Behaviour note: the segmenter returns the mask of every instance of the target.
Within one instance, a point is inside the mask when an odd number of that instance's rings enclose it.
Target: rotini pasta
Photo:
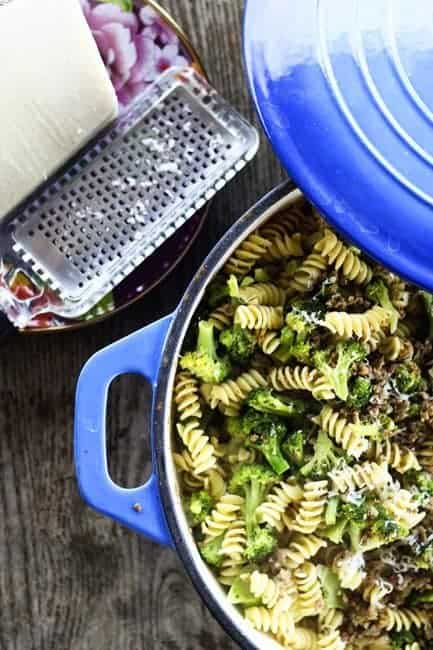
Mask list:
[[[202,411],[199,396],[198,381],[188,371],[179,372],[175,380],[174,399],[177,408],[178,416],[181,421],[191,418],[201,419],[202,415]]]
[[[274,218],[244,241],[209,288],[187,340],[173,390],[174,456],[187,519],[203,559],[251,626],[288,650],[392,650],[401,631],[408,635],[400,650],[419,650],[430,647],[433,621],[431,604],[416,598],[432,589],[433,521],[432,491],[433,467],[433,344],[427,337],[431,324],[418,290],[381,267],[338,237],[314,210],[298,206]],[[344,365],[344,355],[352,352],[356,360]]]
[[[243,276],[247,274],[260,259],[264,258],[269,250],[272,246],[272,242],[268,239],[263,238],[260,232],[256,231],[247,237],[247,238],[239,247],[231,257],[224,268],[224,272],[229,275],[233,274],[237,276]]]
[[[251,607],[244,610],[245,618],[250,622],[255,629],[264,632],[271,632],[272,634],[282,636],[286,638],[293,633],[294,627],[293,619],[288,612],[282,611],[278,608],[269,609],[265,607]]]
[[[326,542],[319,537],[313,534],[304,534],[306,535],[296,534],[286,549],[281,550],[280,557],[280,562],[289,569],[294,570],[306,561],[311,559],[316,556],[320,549],[326,547]]]
[[[258,519],[260,523],[265,523],[274,528],[280,532],[284,529],[284,525],[282,521],[282,517],[289,504],[300,500],[303,496],[303,491],[300,487],[281,482],[268,496],[266,500],[260,505],[257,511]]]
[[[419,512],[419,503],[416,497],[410,491],[403,489],[401,489],[394,492],[391,496],[384,500],[384,506],[399,525],[408,530],[413,528],[421,522],[425,516],[425,512]]]
[[[326,229],[323,238],[318,241],[314,248],[314,250],[327,260],[337,271],[341,271],[344,277],[353,282],[363,285],[368,283],[372,277],[372,271],[367,264],[360,259],[359,255],[341,241],[338,238],[331,230]]]
[[[311,392],[314,398],[318,400],[330,400],[335,398],[335,394],[330,383],[318,370],[300,366],[294,367],[285,366],[280,368],[275,368],[271,371],[269,376],[271,384],[275,390],[280,392],[297,390]]]
[[[240,510],[244,503],[244,499],[238,495],[230,494],[225,494],[217,504],[215,508],[202,524],[202,533],[208,538],[215,538],[226,532],[238,518]]]
[[[398,444],[388,439],[382,442],[378,441],[372,441],[369,450],[369,457],[378,460],[382,460],[399,473],[404,474],[411,470],[420,470],[421,466],[414,452],[406,448],[400,447]]]
[[[386,460],[379,464],[372,462],[366,462],[353,466],[345,465],[337,468],[330,472],[330,478],[334,489],[340,493],[350,492],[358,489],[367,488],[370,490],[381,490],[385,487],[391,485],[393,480],[388,470],[388,464]]]
[[[344,619],[344,615],[342,611],[338,609],[333,608],[329,608],[323,611],[319,616],[319,628],[321,632],[324,632],[338,629],[342,626]]]
[[[262,330],[257,333],[257,340],[260,347],[265,354],[270,355],[274,354],[278,349],[281,343],[281,337],[279,331],[274,331]]]
[[[368,450],[369,444],[368,439],[364,436],[362,427],[356,425],[347,421],[344,417],[340,416],[338,411],[334,411],[330,406],[325,406],[322,410],[319,416],[315,420],[349,455],[358,458]]]
[[[297,269],[289,283],[287,289],[291,294],[298,293],[303,294],[312,291],[322,278],[327,267],[327,263],[325,259],[322,255],[313,252],[305,259]]]
[[[256,370],[252,370],[242,374],[235,380],[229,380],[219,385],[213,386],[210,393],[210,404],[212,408],[216,408],[222,404],[229,407],[238,405],[245,400],[249,393],[253,390],[267,385],[267,382],[261,373]]]
[[[190,454],[194,469],[194,473],[197,475],[207,472],[217,465],[214,447],[210,444],[209,439],[202,430],[200,421],[194,418],[192,418],[177,426],[179,436]]]
[[[296,604],[296,621],[312,616],[318,615],[324,607],[324,601],[317,569],[315,565],[309,562],[305,562],[295,570],[294,575],[299,594]]]
[[[281,307],[272,307],[257,305],[245,306],[247,305],[242,305],[236,308],[234,322],[244,329],[255,330],[268,330],[279,329],[283,326],[284,320],[283,315],[283,311]]]
[[[290,232],[291,228],[286,226],[284,222],[271,223],[263,227],[262,233],[264,237],[270,241],[272,245],[267,251],[266,258],[270,260],[278,260],[293,257],[302,257],[304,253],[302,246],[302,236],[298,233],[294,234]]]
[[[265,607],[274,608],[280,598],[280,589],[277,583],[267,575],[256,570],[249,577],[249,584],[250,590],[254,597],[260,600]]]
[[[305,484],[304,489],[303,497],[299,504],[299,508],[294,522],[290,524],[290,528],[296,531],[306,535],[314,533],[321,524],[323,515],[325,509],[328,490],[328,481],[313,481]]]
[[[346,644],[343,640],[338,630],[333,630],[329,632],[319,635],[317,643],[317,648],[321,650],[343,650],[346,648]]]
[[[403,361],[412,359],[414,355],[414,348],[412,343],[406,339],[402,339],[398,334],[384,339],[378,346],[385,359],[389,361]]]
[[[239,298],[241,301],[250,305],[272,306],[274,307],[283,306],[286,300],[286,291],[283,289],[271,283],[259,283],[239,289]]]
[[[230,304],[224,304],[212,311],[209,317],[209,321],[212,323],[217,330],[221,331],[231,326],[234,313],[235,309],[234,305]]]
[[[405,630],[409,631],[412,627],[416,628],[420,628],[431,623],[431,618],[427,612],[420,609],[396,608],[386,607],[383,612],[380,619],[382,625],[387,631],[394,630],[400,631]]]
[[[389,325],[389,314],[386,310],[379,306],[375,306],[363,313],[329,312],[325,315],[324,324],[332,333],[344,339],[348,339],[357,338],[363,341],[367,342],[374,339],[377,334],[381,332],[383,328]]]

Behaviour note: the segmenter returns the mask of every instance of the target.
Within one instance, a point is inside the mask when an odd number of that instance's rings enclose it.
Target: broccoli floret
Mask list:
[[[425,291],[420,291],[422,297],[426,313],[427,313],[429,329],[429,337],[433,339],[433,294],[429,293]]]
[[[398,391],[403,394],[411,394],[419,391],[425,389],[425,382],[421,374],[420,368],[413,362],[408,362],[408,363],[400,365],[395,369],[394,376]]]
[[[289,436],[283,444],[282,449],[283,453],[288,460],[290,464],[296,467],[300,467],[304,462],[304,457],[305,435],[303,431],[299,430]]]
[[[385,544],[390,543],[407,536],[409,534],[409,530],[397,523],[383,505],[379,502],[372,502],[370,518],[371,516],[371,526],[362,542],[362,550],[367,551],[376,549]]]
[[[326,377],[333,387],[337,397],[344,401],[348,399],[349,391],[348,387],[352,365],[365,359],[367,353],[365,348],[360,343],[354,342],[341,342],[337,344],[337,358],[335,366],[331,366],[329,362],[332,351],[330,350],[317,351],[313,356],[314,363],[318,370]]]
[[[247,400],[247,404],[256,411],[263,413],[287,417],[301,416],[305,414],[308,407],[306,403],[302,400],[295,399],[285,400],[277,396],[270,389],[256,389],[249,394]]]
[[[229,360],[218,357],[214,334],[214,328],[213,324],[207,321],[199,321],[199,327],[197,345],[196,351],[188,352],[181,357],[180,364],[181,368],[189,371],[205,383],[220,383],[226,379],[230,373],[231,367]]]
[[[200,552],[204,560],[210,565],[214,567],[219,568],[222,564],[224,557],[221,553],[222,544],[224,539],[225,532],[209,541],[200,545]]]
[[[366,495],[359,499],[356,503],[348,502],[344,503],[337,498],[333,503],[329,502],[325,515],[325,519],[328,525],[324,532],[325,537],[337,544],[342,543],[346,535],[348,536],[352,550],[356,552],[363,550],[362,537],[363,532],[369,524],[371,514],[369,508],[369,500]]]
[[[256,348],[257,342],[254,336],[247,330],[235,325],[234,327],[223,331],[220,336],[220,342],[227,350],[232,361],[239,364],[245,364],[253,354]]]
[[[416,557],[415,562],[418,568],[429,570],[433,569],[433,542],[429,542],[421,547],[418,551]]]
[[[247,538],[246,550],[245,554],[247,558],[252,561],[258,561],[264,558],[272,552],[278,542],[273,532],[269,528],[260,526],[257,521],[257,508],[265,499],[269,490],[279,478],[272,471],[258,464],[253,464],[242,466],[235,471],[229,485],[229,491],[242,495],[245,499],[244,509]]]
[[[388,288],[382,280],[378,279],[369,284],[366,290],[366,295],[368,299],[378,304],[388,312],[390,320],[390,329],[391,333],[395,332],[397,328],[400,315],[398,311],[393,304],[390,297]]]
[[[286,315],[286,325],[281,332],[281,344],[273,356],[283,363],[287,363],[291,359],[295,359],[301,363],[308,364],[311,358],[312,346],[308,339],[314,328],[314,326],[305,319],[298,311],[293,311]]]
[[[249,432],[245,430],[244,422],[244,418],[241,416],[226,417],[226,429],[230,436],[239,440],[240,441],[244,441],[246,437]]]
[[[326,476],[329,472],[341,459],[342,452],[337,448],[329,437],[326,432],[320,431],[318,434],[317,439],[314,445],[314,454],[310,461],[302,467],[300,471],[303,476],[310,477],[312,478]]]
[[[405,478],[409,486],[414,485],[418,488],[420,499],[422,501],[429,501],[433,495],[433,475],[426,471],[420,471],[412,470],[405,475]]]
[[[421,404],[417,403],[413,403],[409,405],[408,418],[414,419],[418,419],[420,417],[421,411]]]
[[[228,596],[229,601],[233,604],[241,605],[245,607],[251,607],[256,606],[261,604],[261,600],[257,598],[251,593],[248,582],[238,576],[233,583],[229,591]]]
[[[213,506],[213,500],[210,494],[205,489],[197,492],[194,492],[188,500],[186,510],[190,525],[194,527],[202,523],[210,512]]]
[[[272,279],[267,269],[263,268],[256,268],[254,271],[254,278],[257,283],[266,283],[271,281]]]
[[[283,441],[287,434],[287,426],[284,420],[277,416],[264,413],[259,413],[250,408],[242,418],[243,428],[247,435],[245,442],[246,447],[251,447],[261,452],[271,467],[279,476],[289,469],[289,464],[283,455],[281,447]]]
[[[275,533],[267,526],[259,527],[261,526],[256,526],[248,539],[247,546],[245,553],[247,559],[256,562],[263,560],[273,552],[277,544],[277,539]]]
[[[329,568],[323,565],[319,565],[318,569],[318,573],[322,588],[324,599],[328,609],[337,609],[343,607],[342,591],[340,582],[338,576]]]
[[[390,633],[391,647],[396,650],[404,650],[407,646],[411,646],[412,644],[416,642],[416,638],[413,633],[409,630],[402,630],[400,631],[394,631]]]
[[[207,290],[206,295],[206,301],[208,305],[212,308],[216,307],[229,297],[229,288],[226,280],[222,278],[218,278],[210,284]]]
[[[370,379],[365,377],[357,376],[351,383],[347,404],[350,408],[361,409],[369,403],[373,390]]]
[[[433,603],[433,589],[432,589],[419,593],[415,593],[411,599],[411,605],[424,604],[429,604]]]

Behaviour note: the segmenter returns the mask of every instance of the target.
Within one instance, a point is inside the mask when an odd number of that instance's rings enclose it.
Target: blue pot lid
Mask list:
[[[244,31],[245,60],[252,93],[265,130],[275,150],[289,173],[308,197],[337,229],[369,254],[409,280],[433,291],[433,2],[426,0],[247,0]]]

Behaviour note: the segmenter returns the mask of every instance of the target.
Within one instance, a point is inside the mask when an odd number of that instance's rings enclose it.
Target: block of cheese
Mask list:
[[[79,0],[11,0],[5,4],[0,4],[0,220],[67,161],[118,114],[118,104],[114,90],[80,6]]]

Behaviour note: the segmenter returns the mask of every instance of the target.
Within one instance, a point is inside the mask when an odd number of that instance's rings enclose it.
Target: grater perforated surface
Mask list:
[[[192,70],[176,70],[165,73],[96,144],[92,145],[65,174],[49,187],[20,214],[14,225],[14,251],[35,274],[57,291],[62,303],[61,311],[70,316],[85,312],[156,249],[239,171],[256,152],[258,144],[256,132]]]

